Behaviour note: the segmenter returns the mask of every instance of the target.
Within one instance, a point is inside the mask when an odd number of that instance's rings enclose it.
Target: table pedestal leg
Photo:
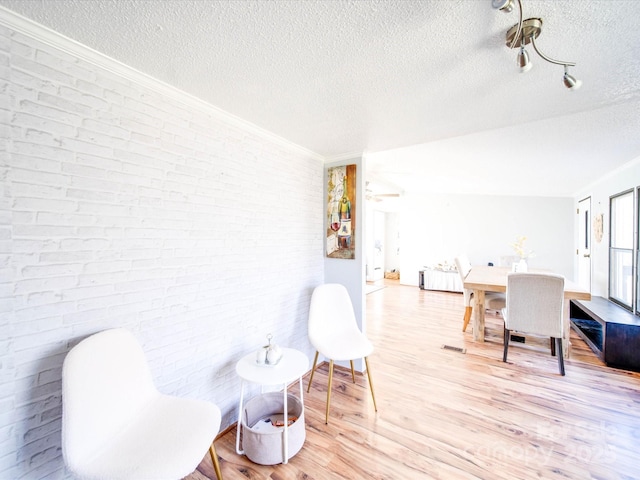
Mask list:
[[[302,405],[304,406],[303,395],[303,388],[302,377],[299,378],[300,396],[300,400]]]
[[[484,309],[485,291],[483,290],[474,290],[473,294],[475,303],[475,309],[473,321],[473,331],[474,341],[478,341],[483,342],[485,334],[485,307]]]
[[[284,457],[283,462],[284,464],[288,463],[288,400],[287,393],[288,387],[286,383],[284,386],[284,395],[283,399],[284,411],[284,420],[283,443],[283,455]],[[303,390],[303,386],[302,377],[299,378],[300,399],[301,405],[304,410]]]
[[[239,407],[238,416],[237,428],[236,439],[236,452],[240,455],[244,454],[244,450],[240,449],[240,440],[242,425],[242,412],[243,408],[244,386],[244,380],[241,383],[241,391]]]
[[[571,347],[570,336],[570,299],[564,299],[563,325],[563,351],[562,353],[565,359],[570,357],[570,352]]]
[[[283,405],[283,411],[284,409],[283,416],[284,421],[283,440],[283,464],[288,464],[288,398],[287,385],[285,382],[284,386]]]

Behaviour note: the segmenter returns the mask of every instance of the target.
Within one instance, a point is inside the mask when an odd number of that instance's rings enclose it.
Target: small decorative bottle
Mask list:
[[[340,227],[338,233],[338,242],[339,248],[347,249],[351,247],[351,203],[348,196],[347,185],[347,178],[346,174],[343,178],[343,194],[339,206]]]
[[[279,362],[282,357],[282,351],[279,346],[271,343],[272,338],[273,338],[272,334],[268,334],[267,337],[268,341],[268,345],[260,348],[257,352],[256,362],[259,364],[275,365]]]
[[[521,258],[517,265],[516,266],[516,272],[522,273],[526,273],[528,271],[528,267],[527,262],[525,258]]]

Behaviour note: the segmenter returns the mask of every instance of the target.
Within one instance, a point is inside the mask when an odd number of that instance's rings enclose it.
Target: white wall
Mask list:
[[[515,255],[511,245],[519,235],[528,236],[527,247],[535,251],[536,256],[528,261],[531,268],[548,268],[573,280],[574,232],[574,202],[572,198],[522,197],[434,194],[411,195],[407,193],[400,216],[400,229],[402,238],[401,255],[401,283],[408,285],[418,285],[418,271],[423,267],[445,261],[452,263],[458,254],[466,252],[472,264],[485,265],[489,262],[499,265],[501,256]]]
[[[235,422],[240,384],[235,372],[236,360],[264,343],[266,334],[273,333],[276,343],[313,353],[307,339],[307,318],[311,289],[324,281],[323,228],[323,160],[277,140],[192,101],[163,86],[156,89],[118,75],[0,25],[0,179],[0,478],[65,477],[60,448],[61,402],[61,366],[68,349],[89,334],[119,325],[132,329],[147,354],[157,386],[165,393],[214,401],[223,409],[223,428]]]
[[[577,208],[578,202],[587,197],[591,197],[591,219],[595,218],[598,214],[603,214],[603,237],[600,243],[596,242],[592,230],[591,254],[592,266],[591,287],[592,295],[608,298],[609,239],[610,230],[609,197],[632,188],[640,187],[640,158],[636,158],[623,167],[611,173],[595,184],[586,188],[575,196],[575,208]]]

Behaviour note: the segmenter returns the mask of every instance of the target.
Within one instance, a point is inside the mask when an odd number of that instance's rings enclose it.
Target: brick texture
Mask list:
[[[66,352],[81,339],[104,329],[123,326],[133,330],[146,352],[158,388],[165,393],[217,402],[223,413],[223,429],[236,421],[240,384],[234,370],[237,359],[262,345],[270,332],[278,343],[312,353],[306,334],[307,312],[312,288],[323,281],[322,214],[322,161],[211,114],[207,108],[185,107],[174,97],[170,98],[6,28],[0,29],[0,322],[0,478],[67,478],[61,455],[61,368]]]

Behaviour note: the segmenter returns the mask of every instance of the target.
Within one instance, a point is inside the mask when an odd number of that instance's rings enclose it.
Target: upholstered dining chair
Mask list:
[[[499,312],[505,307],[506,297],[503,293],[497,292],[485,292],[484,306],[486,310],[494,310]],[[465,309],[465,313],[463,319],[463,324],[462,331],[465,332],[471,318],[473,305],[473,290],[467,289],[463,287],[463,298]],[[465,255],[460,255],[454,259],[458,273],[463,284],[472,267],[468,259]]]
[[[124,328],[104,330],[83,340],[70,350],[63,363],[62,380],[62,454],[67,467],[77,478],[110,480],[127,479],[179,480],[193,472],[209,450],[218,480],[222,480],[220,468],[213,441],[219,431],[221,420],[220,409],[214,404],[206,401],[182,398],[162,394],[155,388],[143,350],[132,333]]]
[[[308,323],[308,332],[309,340],[316,350],[307,392],[309,392],[317,364],[319,353],[329,360],[329,377],[328,381],[325,423],[328,424],[334,364],[334,361],[350,361],[352,380],[356,383],[353,360],[364,358],[367,374],[375,411],[377,412],[377,408],[368,357],[373,351],[373,346],[366,336],[358,328],[352,303],[347,290],[343,285],[334,283],[317,286],[313,291],[310,307]]]
[[[550,337],[551,355],[557,355],[560,374],[565,375],[562,340],[563,332],[564,286],[564,276],[553,274],[529,273],[510,273],[507,277],[507,293],[506,308],[502,310],[505,324],[503,362],[507,361],[509,342],[512,330],[524,334],[532,334]]]

